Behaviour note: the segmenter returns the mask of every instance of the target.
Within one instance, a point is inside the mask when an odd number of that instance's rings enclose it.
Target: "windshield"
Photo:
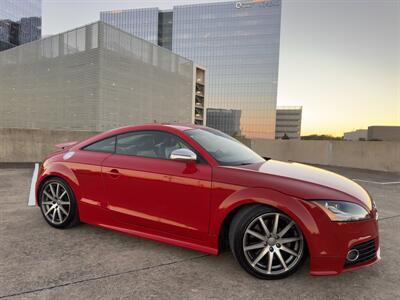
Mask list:
[[[221,165],[231,165],[229,166],[259,163],[265,161],[263,158],[244,145],[239,142],[235,139],[217,130],[209,128],[205,129],[196,128],[184,131],[187,135],[197,142],[201,146]]]

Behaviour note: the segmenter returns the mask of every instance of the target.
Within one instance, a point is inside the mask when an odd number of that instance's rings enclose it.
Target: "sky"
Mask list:
[[[345,132],[374,125],[400,125],[400,0],[282,0],[282,13],[280,58],[277,105],[303,105],[302,135],[313,134],[328,134],[340,136]],[[43,0],[43,35],[56,34],[98,20],[100,11],[148,7],[170,8],[174,5],[197,3],[222,2],[217,0],[149,0],[145,1],[135,0]]]

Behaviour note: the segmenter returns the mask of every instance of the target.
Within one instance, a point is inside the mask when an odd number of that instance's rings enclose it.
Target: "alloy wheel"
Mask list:
[[[70,197],[65,187],[61,183],[57,182],[50,182],[45,185],[41,197],[41,207],[44,215],[47,220],[53,224],[59,225],[66,221],[70,213],[71,209],[71,204]]]
[[[295,222],[285,215],[277,212],[266,213],[254,219],[246,228],[243,238],[243,250],[247,261],[251,267],[261,273],[269,275],[275,275],[282,274],[289,271],[297,265],[298,261],[302,258],[304,249],[303,243],[304,243],[303,235]]]

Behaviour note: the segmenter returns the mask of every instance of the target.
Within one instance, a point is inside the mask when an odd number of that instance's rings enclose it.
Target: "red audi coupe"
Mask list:
[[[331,275],[366,267],[378,261],[380,257],[376,206],[367,192],[355,182],[334,173],[298,163],[289,163],[263,158],[233,138],[219,131],[207,127],[188,125],[152,124],[126,127],[108,131],[82,141],[58,145],[60,149],[45,159],[40,169],[36,187],[37,203],[47,223],[56,228],[67,228],[83,222],[150,239],[215,255],[229,247],[237,261],[248,273],[262,279],[273,279],[286,277],[297,270],[306,256],[310,256],[310,274],[315,275]]]

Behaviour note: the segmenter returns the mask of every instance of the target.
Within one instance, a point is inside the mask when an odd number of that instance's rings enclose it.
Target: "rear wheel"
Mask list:
[[[245,208],[238,212],[231,223],[229,235],[230,246],[234,256],[239,263],[246,271],[252,275],[262,279],[277,279],[286,277],[295,272],[304,260],[305,254],[305,243],[302,232],[298,226],[289,216],[271,208],[260,205],[256,205]]]
[[[79,216],[75,198],[72,190],[66,182],[59,178],[51,178],[44,183],[41,188],[39,194],[39,203],[43,216],[48,224],[56,228],[64,228],[71,227],[79,223]]]

